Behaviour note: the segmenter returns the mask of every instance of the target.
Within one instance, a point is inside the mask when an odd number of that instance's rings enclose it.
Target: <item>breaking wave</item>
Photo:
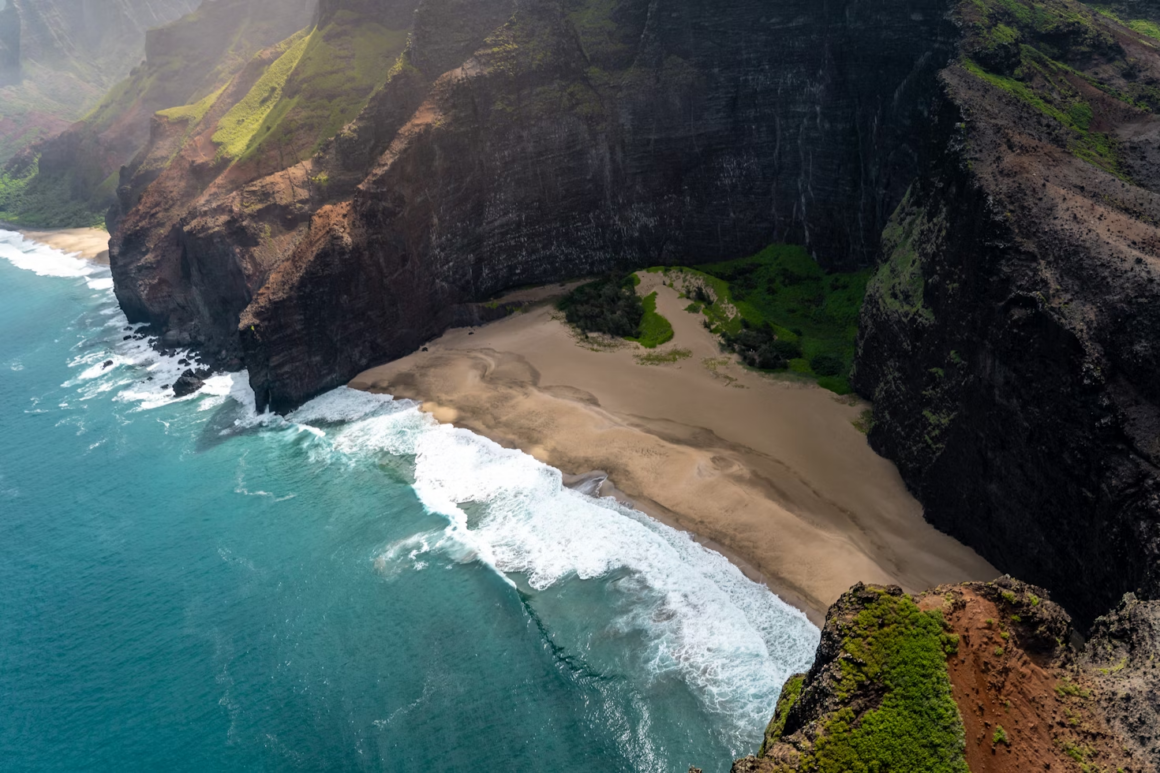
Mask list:
[[[653,677],[679,676],[707,710],[719,714],[731,728],[731,745],[740,753],[761,733],[785,679],[810,665],[820,632],[803,615],[691,537],[611,499],[598,499],[565,486],[560,472],[519,451],[506,449],[469,431],[435,422],[414,403],[339,387],[283,418],[256,412],[246,373],[214,375],[196,395],[176,399],[169,387],[185,368],[186,355],[162,356],[128,324],[116,306],[108,270],[0,230],[0,256],[21,268],[46,276],[80,279],[93,291],[107,295],[96,330],[77,346],[69,365],[75,375],[65,385],[83,401],[108,393],[135,412],[151,411],[180,402],[194,403],[200,415],[228,414],[218,433],[262,432],[278,443],[292,436],[307,445],[311,462],[320,465],[402,464],[424,508],[446,519],[444,530],[417,534],[381,549],[373,562],[383,576],[422,570],[435,555],[457,562],[482,562],[515,587],[543,591],[574,578],[582,582],[616,577],[615,588],[631,602],[619,608],[608,627],[637,634],[647,650],[642,660]],[[246,488],[243,467],[239,467],[238,492],[282,502],[282,495]]]

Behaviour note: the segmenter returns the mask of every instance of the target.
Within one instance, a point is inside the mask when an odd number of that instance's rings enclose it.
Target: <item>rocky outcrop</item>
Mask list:
[[[969,544],[995,565],[1050,589],[1085,626],[1130,590],[1155,599],[1160,591],[1160,481],[1157,474],[1160,385],[1160,281],[1160,188],[1156,86],[1160,84],[1160,60],[1153,42],[1073,2],[1038,3],[1043,16],[1019,15],[1000,2],[962,5],[963,59],[945,71],[922,173],[884,232],[885,262],[868,288],[853,384],[875,404],[871,445],[896,463],[936,526]]]
[[[900,770],[936,773],[1111,770],[1154,773],[1160,761],[1145,722],[1150,718],[1145,682],[1135,680],[1129,690],[1138,705],[1126,710],[1122,687],[1111,684],[1100,659],[1087,654],[1066,612],[1047,598],[1045,591],[1006,577],[995,582],[940,587],[911,598],[898,589],[857,585],[829,610],[814,664],[809,673],[792,677],[785,686],[759,754],[735,762],[732,773],[794,773],[801,771]],[[1160,641],[1152,609],[1121,610],[1106,627],[1114,644],[1101,657],[1119,657],[1119,648],[1131,647],[1138,669]]]
[[[1100,703],[1111,726],[1132,743],[1140,752],[1160,765],[1160,601],[1143,602],[1133,594],[1126,594],[1117,608],[1096,620],[1083,659],[1086,670],[1100,686]]]

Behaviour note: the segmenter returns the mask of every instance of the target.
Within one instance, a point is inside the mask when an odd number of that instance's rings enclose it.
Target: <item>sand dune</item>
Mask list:
[[[677,336],[657,353],[682,350],[688,355],[669,363],[646,364],[637,344],[603,347],[576,335],[549,305],[480,328],[450,331],[422,352],[360,374],[350,386],[420,400],[437,419],[464,427],[526,452],[572,476],[601,470],[610,477],[601,494],[621,492],[647,513],[696,534],[820,623],[826,608],[855,581],[895,583],[915,592],[940,583],[992,578],[999,573],[973,551],[928,525],[893,465],[875,454],[853,423],[867,406],[808,384],[794,383],[746,370],[718,350],[717,343],[674,290],[662,285],[659,275],[647,275],[640,292],[658,291],[658,310],[672,321]]]

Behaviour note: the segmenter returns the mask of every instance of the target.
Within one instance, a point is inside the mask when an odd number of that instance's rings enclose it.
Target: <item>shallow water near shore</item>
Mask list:
[[[175,401],[166,388],[185,367],[127,336],[107,270],[0,232],[0,594],[0,770],[534,770],[725,771],[733,757],[755,751],[785,677],[809,665],[819,633],[804,617],[692,539],[633,511],[564,488],[558,471],[463,430],[437,424],[411,403],[340,388],[285,418],[256,415],[244,374],[214,376],[200,395]]]

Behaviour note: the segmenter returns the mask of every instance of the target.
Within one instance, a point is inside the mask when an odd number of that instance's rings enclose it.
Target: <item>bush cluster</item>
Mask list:
[[[722,337],[726,346],[740,356],[745,363],[752,367],[763,370],[775,370],[787,368],[789,360],[799,358],[803,355],[799,343],[778,338],[772,325],[768,321],[756,327],[743,318],[740,330],[735,334],[724,332]]]
[[[639,335],[645,311],[640,297],[636,294],[632,276],[614,275],[578,287],[560,302],[558,308],[565,313],[566,321],[586,333],[596,332],[620,337],[631,338]]]

